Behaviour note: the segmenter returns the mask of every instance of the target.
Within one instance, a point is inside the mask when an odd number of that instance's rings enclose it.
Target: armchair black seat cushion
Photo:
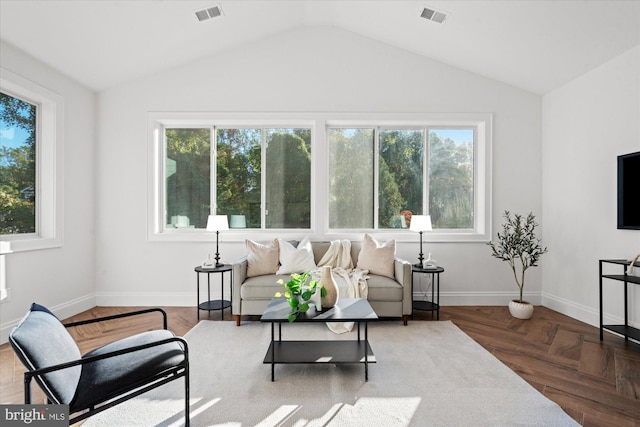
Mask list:
[[[25,317],[8,337],[12,347],[28,370],[25,374],[25,403],[31,403],[29,383],[33,377],[53,404],[69,404],[69,414],[83,412],[69,421],[73,423],[175,379],[185,377],[185,424],[189,425],[188,402],[188,351],[187,342],[165,329],[155,330],[142,333],[108,344],[82,355],[77,345],[67,330],[67,327],[160,310],[165,318],[164,324],[166,329],[166,315],[161,309],[153,309],[79,322],[65,325],[45,307],[34,303]]]

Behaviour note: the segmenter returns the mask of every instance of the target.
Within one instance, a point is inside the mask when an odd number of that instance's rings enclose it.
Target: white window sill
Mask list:
[[[50,249],[60,247],[62,246],[62,238],[27,237],[22,237],[8,238],[4,235],[4,240],[10,241],[11,245],[11,251],[6,253],[15,253]]]
[[[302,230],[267,230],[245,229],[237,229],[219,232],[219,242],[243,242],[247,239],[262,242],[270,241],[279,237],[288,240],[300,240],[305,237],[309,237],[311,241],[329,241],[343,239],[361,242],[365,233],[371,235],[380,240],[387,240],[394,239],[398,242],[419,242],[419,234],[406,229],[390,230],[346,230],[342,231],[332,230],[322,233],[316,232],[312,229]],[[216,234],[205,232],[201,230],[188,230],[171,230],[160,233],[149,233],[148,242],[216,242]],[[423,234],[423,242],[433,243],[438,242],[481,242],[485,243],[491,240],[488,233],[475,232],[471,230],[457,231],[448,230],[441,232],[427,232]]]

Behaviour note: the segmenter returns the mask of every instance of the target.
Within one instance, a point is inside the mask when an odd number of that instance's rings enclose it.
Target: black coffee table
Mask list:
[[[368,321],[377,321],[378,317],[367,300],[362,298],[341,298],[336,305],[330,309],[318,312],[300,314],[293,324],[307,322],[355,322],[357,326],[357,340],[289,341],[282,341],[282,323],[289,323],[287,317],[291,310],[286,298],[273,298],[270,302],[260,320],[271,323],[271,343],[262,363],[271,364],[271,380],[275,380],[275,364],[305,364],[326,363],[333,364],[356,363],[364,363],[365,373],[365,381],[368,381],[368,364],[377,362],[368,341]],[[364,323],[364,340],[361,339],[360,328],[360,323]],[[275,327],[278,323],[278,339],[275,338]]]

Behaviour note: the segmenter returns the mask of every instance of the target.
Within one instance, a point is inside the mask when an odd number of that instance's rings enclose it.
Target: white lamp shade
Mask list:
[[[412,215],[410,225],[410,230],[415,232],[428,231],[432,231],[432,226],[431,222],[430,215]]]
[[[229,229],[228,220],[226,215],[209,215],[208,218],[206,230],[209,231],[220,231]]]

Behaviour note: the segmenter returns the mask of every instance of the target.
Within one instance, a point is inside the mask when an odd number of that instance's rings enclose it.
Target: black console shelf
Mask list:
[[[640,329],[628,325],[628,283],[640,285],[640,277],[626,274],[630,261],[618,259],[606,259],[604,260],[599,260],[599,310],[600,340],[603,341],[603,331],[607,330],[624,336],[626,342],[630,339],[640,342]],[[624,283],[624,324],[620,325],[611,324],[607,325],[603,324],[603,279],[608,279]],[[623,274],[603,274],[603,264],[612,264],[621,266],[623,270]],[[640,262],[635,262],[633,267],[640,268]]]

